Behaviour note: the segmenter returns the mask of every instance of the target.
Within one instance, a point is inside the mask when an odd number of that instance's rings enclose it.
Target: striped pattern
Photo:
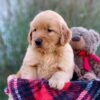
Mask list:
[[[9,89],[14,99],[15,100],[100,100],[100,81],[73,81],[65,84],[64,88],[61,90],[60,91],[50,88],[48,84],[48,81],[44,80],[45,79],[39,80],[34,80],[18,79],[14,79],[12,80],[8,83],[8,89]]]

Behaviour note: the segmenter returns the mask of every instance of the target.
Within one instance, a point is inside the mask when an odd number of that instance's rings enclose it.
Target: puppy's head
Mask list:
[[[45,52],[52,52],[56,50],[59,46],[63,46],[71,40],[72,33],[71,32],[64,20],[60,15],[53,11],[47,10],[48,11],[44,11],[38,14],[33,20],[30,25],[30,31],[28,35],[28,39],[30,46],[31,44],[33,48],[35,48],[40,51]]]

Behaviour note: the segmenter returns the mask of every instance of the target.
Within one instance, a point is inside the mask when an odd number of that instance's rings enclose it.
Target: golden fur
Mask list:
[[[71,41],[72,34],[70,30],[66,24],[64,20],[60,15],[55,12],[48,10],[40,13],[33,19],[30,25],[30,30],[28,34],[28,39],[29,45],[25,56],[21,68],[17,74],[17,77],[19,77],[27,79],[39,79],[43,78],[49,80],[49,85],[54,88],[61,89],[62,89],[65,83],[70,81],[73,75],[74,65],[73,55],[73,51],[70,45],[69,44],[70,39]],[[37,39],[42,39],[43,42],[41,46],[39,47],[36,46],[35,41]]]

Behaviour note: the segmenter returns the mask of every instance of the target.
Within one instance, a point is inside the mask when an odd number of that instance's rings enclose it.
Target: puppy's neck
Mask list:
[[[39,49],[33,48],[37,54],[39,54],[41,56],[52,55],[56,56],[60,56],[62,52],[64,47],[58,47],[53,50],[47,50],[41,49],[37,48]]]

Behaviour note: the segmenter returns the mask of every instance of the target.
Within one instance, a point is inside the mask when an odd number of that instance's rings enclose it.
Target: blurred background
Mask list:
[[[92,28],[99,32],[100,32],[100,0],[0,0],[0,100],[7,100],[7,96],[4,94],[3,90],[6,85],[6,79],[9,74],[16,73],[20,67],[26,50],[28,44],[27,39],[27,35],[29,28],[29,24],[36,14],[44,10],[50,9],[55,11],[62,15],[67,22],[70,27],[75,26],[83,26],[87,28]],[[97,53],[100,57],[100,48],[99,46]]]

